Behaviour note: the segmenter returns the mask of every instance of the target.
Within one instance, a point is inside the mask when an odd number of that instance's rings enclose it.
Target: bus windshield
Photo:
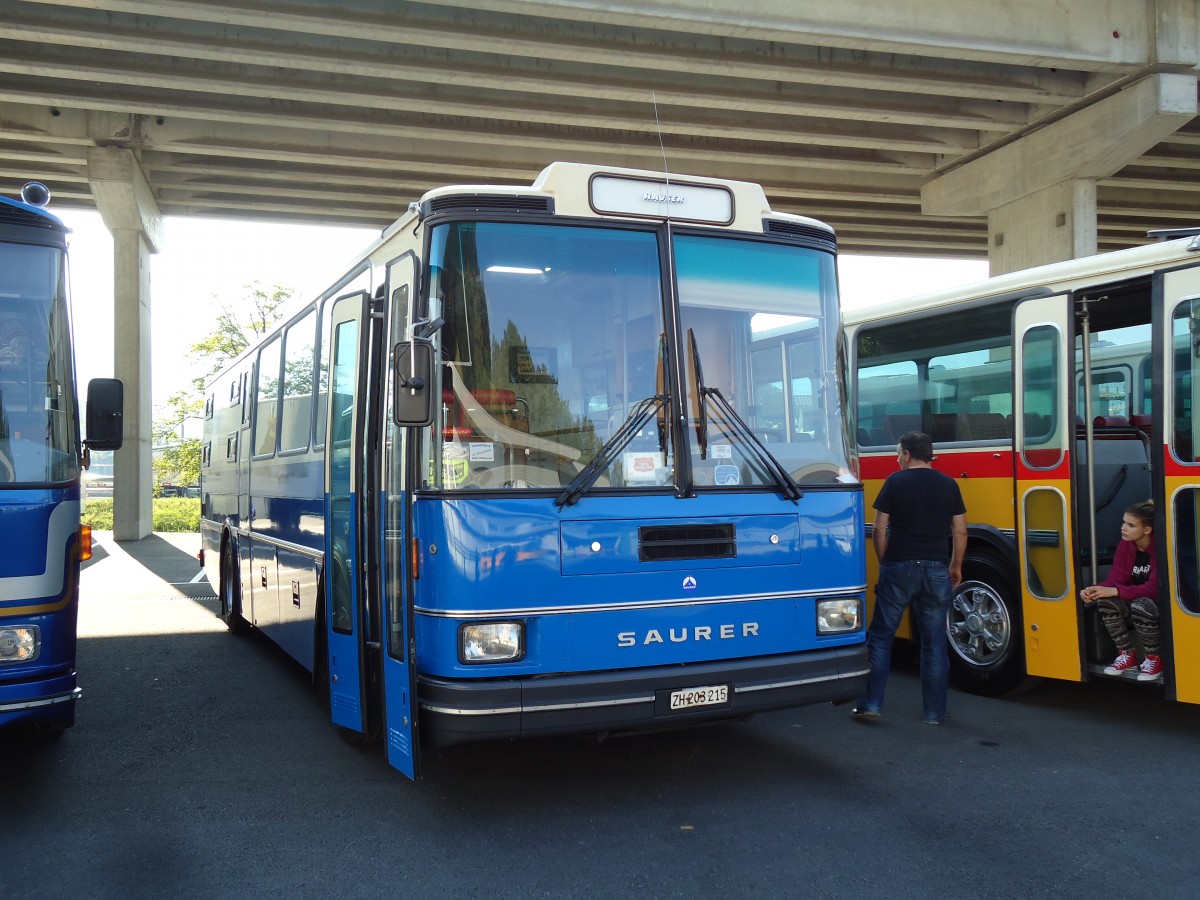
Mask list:
[[[601,453],[604,465],[592,488],[667,488],[677,482],[675,449],[664,395],[677,390],[674,358],[687,359],[664,316],[664,278],[665,234],[661,229],[465,222],[437,226],[432,233],[428,318],[445,320],[435,337],[442,355],[441,412],[425,439],[425,487],[445,489],[557,488],[568,485]],[[705,378],[786,469],[808,483],[834,482],[849,469],[840,416],[836,353],[838,321],[834,256],[809,249],[760,241],[683,233],[671,237],[684,348],[691,329]],[[722,414],[709,409],[704,430],[695,378],[682,401],[694,426],[686,430],[695,488],[776,484],[770,468]],[[629,435],[623,424],[641,424]]]
[[[805,484],[833,483],[850,478],[842,410],[840,362],[836,351],[839,319],[834,257],[828,253],[760,241],[682,234],[673,238],[681,323],[683,335],[694,335],[695,353],[685,357],[688,368],[686,408],[698,442],[691,448],[693,477],[696,487],[774,484],[774,478],[740,434],[735,417],[748,424],[759,442],[795,480]],[[701,396],[701,388],[721,393],[717,404]]]
[[[0,244],[0,483],[49,484],[71,481],[79,475],[78,439],[75,422],[76,398],[74,389],[66,292],[65,253],[59,248],[25,244]]]
[[[554,225],[467,222],[439,226],[432,232],[430,317],[446,321],[437,334],[443,363],[441,415],[429,432],[426,486],[449,489],[548,488],[566,486],[591,461],[638,403],[659,393],[664,335],[661,275],[657,234],[653,231]],[[632,439],[619,462],[597,484],[661,485],[673,481],[673,452],[668,436],[655,420]]]

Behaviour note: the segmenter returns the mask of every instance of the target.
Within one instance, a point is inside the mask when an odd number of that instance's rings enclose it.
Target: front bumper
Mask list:
[[[48,724],[66,728],[74,723],[76,702],[82,696],[82,689],[76,686],[76,676],[72,672],[70,675],[28,682],[0,683],[0,728],[11,726],[33,724]]]
[[[486,739],[527,737],[553,734],[622,731],[684,726],[771,710],[828,702],[846,702],[860,698],[865,689],[868,666],[865,644],[776,656],[627,670],[502,680],[472,681],[419,677],[418,693],[425,739],[437,744]],[[674,690],[713,685],[729,685],[729,699],[726,704],[670,711],[665,698]]]

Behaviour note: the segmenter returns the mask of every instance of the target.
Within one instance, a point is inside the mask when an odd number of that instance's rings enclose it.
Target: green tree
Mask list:
[[[154,495],[161,496],[164,483],[190,485],[198,481],[201,467],[202,441],[197,437],[186,437],[185,422],[202,419],[205,405],[204,388],[208,380],[270,331],[283,315],[285,304],[295,296],[292,289],[276,285],[267,289],[255,282],[245,286],[246,295],[237,303],[219,303],[215,329],[191,347],[189,357],[200,364],[202,373],[193,379],[191,388],[177,392],[170,397],[165,410],[153,425],[154,444],[160,448],[153,461]]]
[[[185,424],[188,420],[202,418],[204,410],[204,400],[188,390],[174,393],[168,400],[168,412],[166,416],[155,421],[153,427],[153,443],[159,449],[152,462],[154,497],[162,496],[163,484],[193,485],[199,480],[201,465],[201,440],[197,437],[183,437]]]
[[[266,335],[281,318],[284,305],[294,297],[294,290],[277,285],[265,290],[257,281],[244,287],[248,294],[236,305],[225,303],[220,305],[214,330],[204,338],[192,345],[190,356],[205,365],[203,373],[194,379],[195,394],[202,394],[205,383],[229,362],[241,354],[260,338]]]

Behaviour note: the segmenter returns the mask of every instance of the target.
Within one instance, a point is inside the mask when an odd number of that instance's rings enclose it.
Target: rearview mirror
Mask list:
[[[430,341],[415,339],[395,345],[393,357],[393,418],[396,425],[424,427],[433,422],[434,403],[433,374],[433,348]]]
[[[90,450],[116,450],[122,446],[123,434],[123,384],[119,379],[97,378],[89,381],[86,409],[86,438],[84,442]]]

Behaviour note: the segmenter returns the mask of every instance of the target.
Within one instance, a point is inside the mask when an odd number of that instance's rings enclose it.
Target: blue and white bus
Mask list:
[[[817,220],[772,212],[759,185],[555,162],[529,187],[453,186],[427,192],[324,295],[305,305],[213,380],[208,390],[201,479],[203,559],[230,629],[256,627],[312,672],[336,723],[355,741],[384,737],[391,765],[417,778],[421,743],[676,726],[858,696],[865,682],[863,494],[847,429],[834,232]]]
[[[75,703],[82,691],[77,684],[75,655],[80,561],[90,557],[90,532],[81,526],[80,477],[86,454],[81,443],[68,299],[66,226],[42,207],[50,197],[42,184],[30,183],[22,193],[28,203],[0,197],[0,728],[15,728],[55,736],[74,723]],[[120,382],[97,378],[89,388],[89,447],[115,450],[121,443]]]

